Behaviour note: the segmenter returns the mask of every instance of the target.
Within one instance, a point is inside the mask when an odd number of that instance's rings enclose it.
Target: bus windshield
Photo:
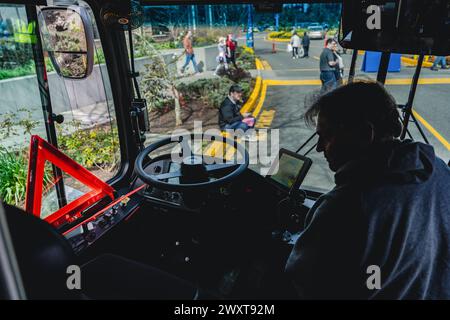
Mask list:
[[[323,90],[320,74],[321,56],[325,49],[325,42],[330,38],[337,39],[341,14],[341,2],[335,3],[283,4],[281,12],[258,12],[250,4],[208,5],[142,5],[143,18],[141,25],[133,30],[134,60],[139,73],[139,87],[148,104],[151,131],[147,136],[146,145],[170,134],[179,129],[193,130],[200,125],[202,130],[214,129],[255,127],[256,131],[255,139],[258,143],[266,141],[268,155],[273,151],[275,158],[280,147],[296,152],[304,143],[309,142],[298,152],[309,156],[314,162],[302,186],[325,192],[334,186],[334,174],[328,167],[326,160],[315,148],[315,128],[306,126],[303,116],[307,104]],[[414,106],[417,117],[430,144],[434,146],[437,154],[447,160],[450,156],[448,113],[446,99],[450,83],[450,73],[446,68],[446,58],[428,56],[426,60],[427,70],[423,70],[423,81],[419,82],[417,102]],[[399,105],[406,103],[417,57],[399,54],[390,58],[397,67],[389,70],[386,86]],[[353,50],[346,50],[337,43],[331,50],[340,62],[336,68],[336,86],[346,82],[352,59]],[[371,60],[377,59],[379,53],[359,51],[356,62],[356,78],[376,79],[377,66],[373,67]],[[221,107],[228,98],[230,88],[237,84],[242,92],[242,98],[232,102],[240,109],[239,125],[233,117],[225,121],[221,115]],[[250,168],[256,170],[265,164],[250,162]],[[416,128],[411,128],[411,135],[417,139],[421,137]],[[241,118],[253,118],[242,126]],[[214,148],[205,148],[209,153],[214,153]],[[434,67],[439,68],[439,72],[434,71]],[[427,101],[433,100],[433,106]]]

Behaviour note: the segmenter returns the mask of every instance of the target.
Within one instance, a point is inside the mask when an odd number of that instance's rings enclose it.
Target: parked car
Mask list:
[[[311,39],[325,39],[326,33],[325,29],[321,26],[312,26],[308,27],[308,34]]]
[[[311,25],[310,24],[309,22],[302,22],[300,23],[299,23],[295,26],[300,29],[302,28],[306,28]]]

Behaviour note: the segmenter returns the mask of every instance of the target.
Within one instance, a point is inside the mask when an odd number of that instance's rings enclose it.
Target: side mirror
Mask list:
[[[43,46],[44,50],[48,52],[50,59],[57,73],[64,78],[75,79],[83,79],[89,76],[93,70],[94,58],[94,38],[92,25],[87,11],[81,7],[45,7],[40,10],[38,18],[42,37]]]

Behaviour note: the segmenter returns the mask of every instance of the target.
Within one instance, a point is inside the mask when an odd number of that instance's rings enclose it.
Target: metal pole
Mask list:
[[[424,58],[424,54],[419,55],[417,64],[415,72],[413,78],[409,94],[407,103],[404,107],[404,111],[403,128],[400,137],[401,140],[405,139],[407,133],[410,135],[408,131],[408,127],[410,118],[412,119],[419,131],[419,132],[426,143],[430,143],[427,138],[421,127],[417,121],[413,113],[412,114],[413,103],[422,66]]]
[[[307,141],[302,144],[297,150],[296,153],[298,153],[313,139],[317,134],[317,132],[314,132],[307,140]]]
[[[55,123],[53,119],[53,114],[50,96],[49,87],[42,46],[41,38],[37,16],[36,7],[34,6],[27,6],[26,9],[28,20],[30,22],[35,22],[35,30],[36,41],[32,42],[33,55],[34,59],[42,107],[45,123],[46,131],[48,142],[56,148],[58,148],[57,141],[57,136],[55,127]],[[67,202],[63,177],[61,169],[52,164],[53,173],[59,206],[61,208],[67,205]]]
[[[209,27],[212,28],[213,26],[213,22],[212,7],[211,5],[208,5],[208,17]]]
[[[358,50],[356,49],[354,49],[352,55],[351,65],[350,67],[348,79],[348,83],[354,82],[353,81],[354,78],[355,72],[356,63],[358,55]]]
[[[303,155],[306,156],[313,150],[317,147],[318,143],[316,143]]]
[[[278,31],[279,31],[279,15],[277,12],[275,15],[275,30]]]
[[[377,77],[377,81],[383,84],[385,83],[387,75],[390,57],[391,54],[386,52],[383,52],[382,54],[378,72]]]
[[[248,19],[247,34],[246,41],[247,47],[254,48],[253,26],[252,5],[250,3],[247,7],[248,11]]]
[[[411,109],[411,113],[410,115],[416,125],[416,126],[424,141],[428,144],[429,144],[429,142],[423,130],[417,121],[417,120],[412,112],[412,110]],[[408,133],[410,137],[411,138],[412,138],[410,134]]]
[[[197,26],[196,19],[195,6],[193,5],[191,5],[191,9],[192,21],[192,27],[195,32]]]

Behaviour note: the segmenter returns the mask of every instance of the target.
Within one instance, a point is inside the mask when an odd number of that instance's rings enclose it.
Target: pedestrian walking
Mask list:
[[[321,91],[325,92],[336,88],[337,83],[336,74],[336,65],[338,65],[337,59],[333,51],[333,48],[336,43],[332,38],[328,38],[326,42],[326,46],[323,50],[320,56],[320,78],[322,85]]]
[[[304,32],[303,36],[302,41],[301,43],[304,51],[303,58],[309,58],[309,53],[310,39],[308,35],[308,32]]]
[[[431,70],[436,71],[438,71],[438,65],[440,64],[442,69],[448,69],[446,62],[446,57],[444,56],[436,56],[433,64],[431,68]]]
[[[196,61],[193,46],[193,36],[192,31],[189,30],[183,40],[183,46],[185,50],[186,58],[185,63],[182,67],[181,69],[181,73],[185,73],[184,72],[186,68],[192,60],[192,62],[195,74],[199,73],[199,70]]]
[[[290,41],[290,43],[292,47],[292,58],[295,59],[299,59],[299,48],[301,45],[301,40],[296,31],[294,31]]]
[[[214,75],[218,76],[221,69],[223,69],[228,72],[228,66],[227,59],[226,55],[227,51],[226,39],[224,37],[220,37],[219,39],[218,48],[218,55],[216,58],[216,60],[218,64],[214,73]]]

